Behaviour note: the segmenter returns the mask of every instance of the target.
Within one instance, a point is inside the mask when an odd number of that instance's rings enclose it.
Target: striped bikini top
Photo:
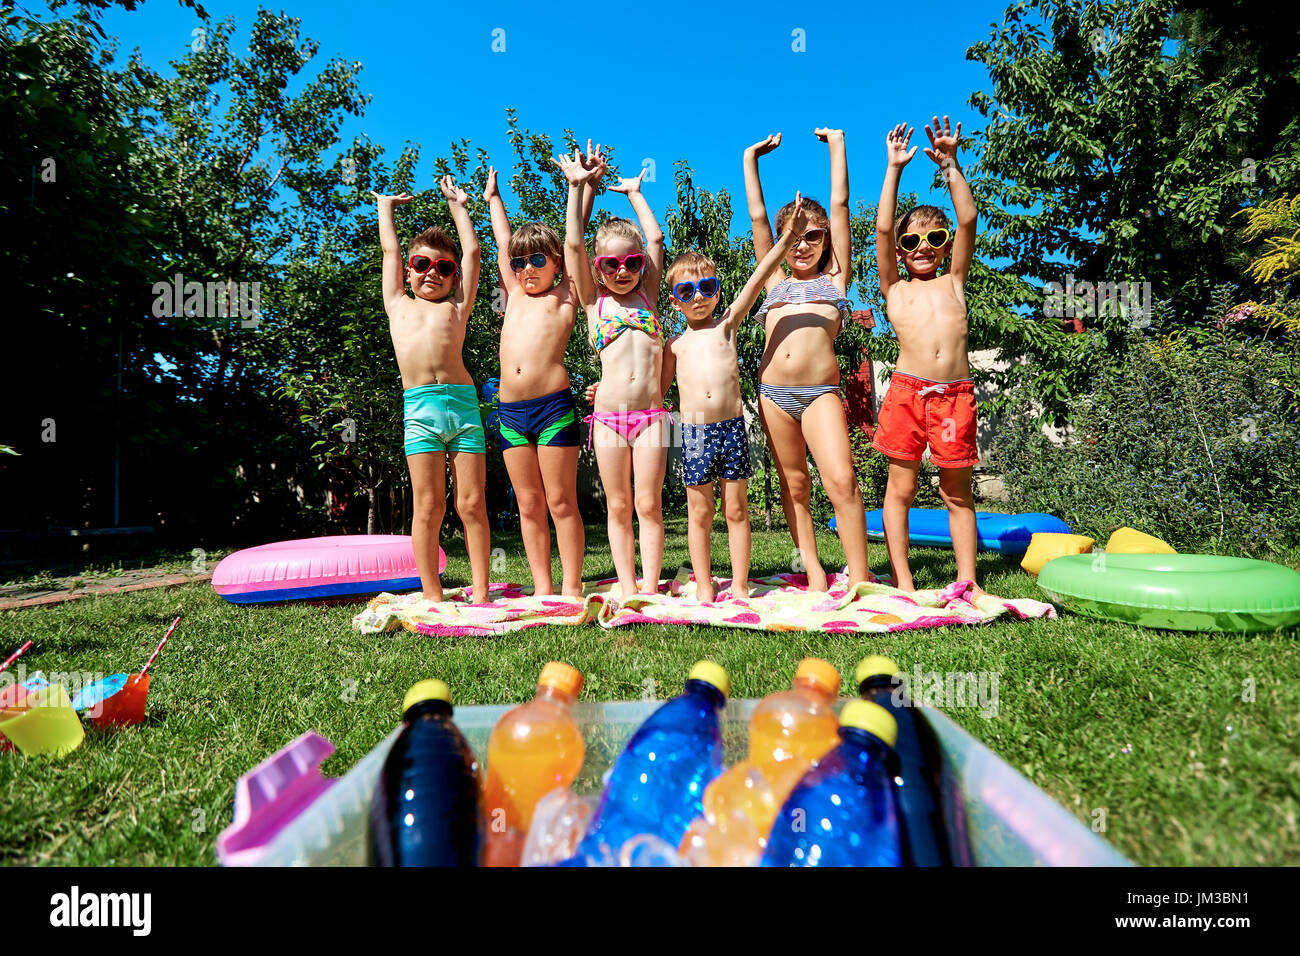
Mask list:
[[[597,301],[598,312],[594,330],[591,336],[591,342],[598,353],[620,336],[627,329],[639,330],[656,339],[663,339],[663,329],[661,320],[654,311],[644,293],[639,291],[646,308],[635,308],[623,307],[627,310],[606,319],[603,315],[603,303],[608,296],[600,296]]]
[[[846,296],[840,292],[826,275],[822,274],[812,279],[802,280],[786,279],[780,282],[764,300],[757,313],[758,320],[764,320],[768,309],[773,306],[787,304],[824,303],[833,304],[839,311],[842,330],[852,319],[852,305]]]

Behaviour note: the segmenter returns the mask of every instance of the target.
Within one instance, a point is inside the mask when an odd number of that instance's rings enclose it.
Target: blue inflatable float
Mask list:
[[[1026,552],[1033,534],[1037,532],[1071,533],[1069,526],[1057,517],[1042,513],[1028,513],[1013,515],[977,512],[976,519],[979,551],[1018,555]],[[949,517],[946,509],[913,509],[908,511],[909,541],[910,545],[951,548],[952,544],[949,529]],[[878,509],[866,513],[868,540],[884,541],[883,512]],[[831,530],[836,530],[836,522],[833,517],[829,524]]]

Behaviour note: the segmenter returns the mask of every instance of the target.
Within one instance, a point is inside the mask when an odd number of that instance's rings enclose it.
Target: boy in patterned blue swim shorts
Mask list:
[[[714,482],[720,480],[732,569],[730,599],[747,598],[751,543],[746,481],[753,475],[741,397],[736,337],[737,328],[753,305],[769,273],[775,269],[807,225],[800,199],[782,238],[758,266],[745,287],[720,317],[713,316],[721,298],[715,263],[697,251],[681,254],[666,271],[673,306],[685,317],[687,328],[665,344],[661,383],[665,392],[676,374],[680,403],[684,480],[687,487],[688,517],[688,543],[699,601],[715,600],[710,557],[710,535],[715,511]]]

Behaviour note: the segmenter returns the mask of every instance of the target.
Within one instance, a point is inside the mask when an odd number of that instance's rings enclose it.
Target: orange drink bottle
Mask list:
[[[585,680],[580,671],[564,663],[550,662],[541,670],[535,699],[506,713],[495,726],[489,739],[483,809],[486,844],[484,866],[518,866],[537,802],[552,790],[569,787],[580,773],[585,754],[584,740],[571,711]]]

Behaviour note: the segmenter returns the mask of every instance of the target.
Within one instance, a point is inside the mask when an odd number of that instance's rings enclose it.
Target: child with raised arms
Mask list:
[[[968,332],[965,287],[973,256],[977,214],[974,200],[956,159],[961,123],[952,131],[946,115],[941,128],[937,115],[925,129],[932,145],[924,152],[944,170],[958,224],[954,233],[942,209],[920,205],[895,221],[899,180],[917,147],[906,148],[913,131],[902,123],[886,134],[887,166],[878,212],[877,259],[881,293],[885,300],[887,316],[899,342],[899,355],[880,414],[872,446],[891,459],[882,519],[895,586],[905,590],[914,589],[908,559],[908,511],[915,497],[921,458],[928,444],[932,463],[940,470],[940,493],[947,507],[958,580],[975,581],[977,535],[971,472],[978,459],[976,443],[976,407],[967,351]],[[951,264],[941,276],[940,265],[951,254]],[[907,282],[900,277],[900,265],[907,271]]]
[[[778,266],[807,227],[802,200],[798,195],[780,241],[768,252],[741,291],[721,315],[715,316],[721,292],[714,262],[698,252],[687,252],[677,257],[667,271],[672,304],[686,318],[686,330],[669,340],[664,351],[663,392],[676,374],[682,424],[682,458],[688,508],[688,543],[696,584],[696,597],[701,601],[714,601],[715,591],[711,575],[710,536],[714,512],[714,479],[720,480],[732,570],[730,598],[746,598],[752,545],[746,481],[753,475],[741,397],[736,332],[756,300],[769,273]]]
[[[577,297],[571,276],[564,275],[564,248],[558,235],[544,222],[528,222],[513,232],[497,184],[497,171],[490,167],[485,193],[498,250],[498,266],[506,300],[500,340],[500,426],[504,460],[520,511],[522,537],[537,596],[553,594],[548,513],[554,522],[562,569],[562,594],[581,597],[585,533],[577,501],[577,470],[581,436],[564,355],[575,324]],[[587,191],[587,215],[594,188]]]
[[[448,174],[440,183],[456,227],[461,248],[439,227],[430,227],[411,239],[405,271],[392,211],[414,199],[408,194],[376,196],[382,253],[382,290],[389,328],[404,390],[404,441],[413,494],[412,543],[425,599],[441,602],[443,595],[437,564],[440,532],[446,508],[446,470],[449,458],[455,486],[456,508],[464,528],[472,575],[472,598],[477,602],[488,602],[490,535],[485,502],[485,438],[475,385],[463,362],[462,349],[478,286],[480,249],[466,205],[468,196]],[[415,298],[406,297],[404,279],[410,282]]]
[[[645,170],[636,179],[623,179],[610,190],[627,194],[646,238],[628,219],[610,218],[599,227],[595,239],[594,262],[589,258],[585,242],[586,218],[582,194],[600,177],[606,163],[598,145],[595,154],[584,158],[580,150],[556,160],[569,184],[566,225],[565,262],[587,320],[589,338],[601,361],[602,383],[590,421],[598,468],[606,496],[608,535],[621,597],[657,592],[663,557],[664,529],[661,498],[667,460],[666,420],[671,416],[662,407],[663,328],[655,307],[663,268],[664,236],[639,188]],[[635,569],[636,543],[632,523],[634,509],[639,522],[643,579],[639,589]]]
[[[833,345],[836,336],[851,319],[852,309],[846,295],[851,279],[851,247],[848,174],[843,130],[820,128],[814,134],[829,146],[831,165],[831,208],[829,214],[817,201],[801,199],[809,228],[797,236],[785,259],[791,275],[776,267],[764,278],[767,295],[757,315],[765,323],[766,343],[760,367],[760,416],[779,475],[783,510],[807,572],[809,590],[826,591],[828,580],[819,559],[810,506],[811,482],[806,456],[811,451],[822,485],[834,508],[847,565],[849,586],[869,579],[864,507],[852,460],[847,422],[839,389],[840,372]],[[756,259],[763,261],[774,245],[758,172],[758,159],[781,145],[778,133],[746,149],[744,156],[745,181]],[[776,231],[785,233],[796,205],[789,202],[777,212]]]

